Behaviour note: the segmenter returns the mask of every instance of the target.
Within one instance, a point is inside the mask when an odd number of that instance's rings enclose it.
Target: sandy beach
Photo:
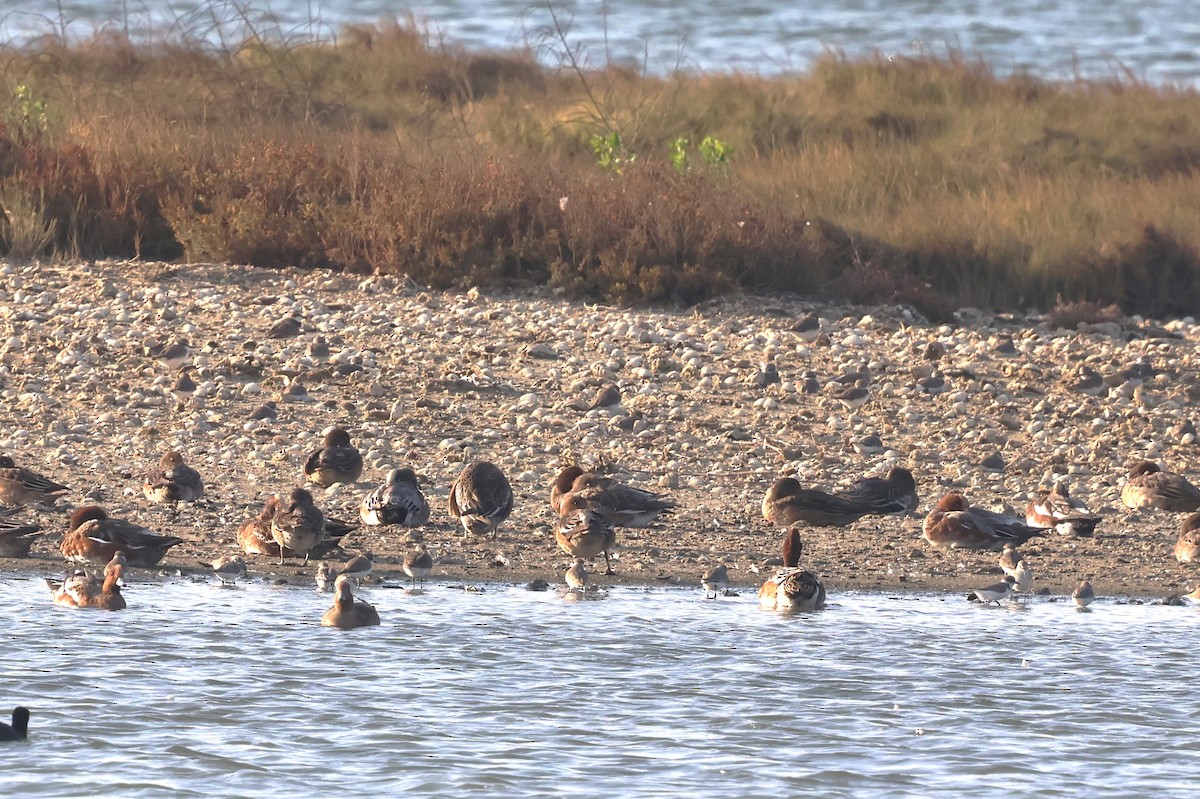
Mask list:
[[[724,561],[736,587],[753,590],[778,563],[782,533],[761,517],[761,498],[776,476],[793,474],[806,485],[831,489],[903,464],[916,475],[921,505],[913,518],[866,518],[847,527],[805,530],[805,562],[831,590],[958,591],[991,582],[999,575],[995,553],[937,550],[920,538],[923,515],[947,490],[962,490],[976,506],[1023,510],[1039,485],[1056,475],[1103,520],[1091,539],[1051,534],[1022,548],[1039,588],[1061,596],[1087,577],[1102,595],[1160,599],[1192,590],[1198,567],[1178,564],[1171,553],[1182,515],[1124,510],[1118,492],[1131,462],[1144,458],[1195,479],[1196,444],[1190,406],[1199,392],[1195,320],[1156,322],[1136,319],[1073,331],[1050,329],[1041,317],[996,316],[964,308],[957,326],[933,326],[902,307],[838,307],[791,297],[734,297],[681,311],[590,306],[534,291],[498,295],[430,292],[401,278],[229,266],[108,263],[60,265],[0,264],[2,453],[72,489],[52,508],[28,507],[15,516],[44,526],[31,558],[0,560],[0,570],[53,575],[64,569],[57,546],[71,508],[89,503],[184,541],[156,570],[135,570],[133,578],[198,573],[215,557],[237,552],[235,530],[270,497],[302,484],[301,466],[328,426],[346,426],[367,462],[360,484],[312,490],[328,515],[357,522],[359,500],[395,466],[413,467],[434,510],[423,529],[361,528],[346,537],[345,550],[376,553],[375,579],[403,580],[399,562],[418,540],[435,555],[434,579],[560,583],[568,561],[554,542],[549,482],[565,463],[608,464],[624,481],[669,495],[680,507],[654,529],[618,531],[614,577],[592,576],[595,582],[696,585],[704,568]],[[466,538],[445,512],[448,489],[466,461],[488,459],[507,472],[517,505],[495,540]],[[205,498],[177,509],[150,504],[141,494],[142,475],[168,449],[178,449],[206,480]],[[156,345],[187,341],[197,392],[181,403],[170,390],[178,375],[151,355]],[[247,557],[253,577],[310,585],[317,564]],[[834,397],[835,377],[869,373],[870,397],[860,409],[848,409]],[[1107,380],[1098,397],[1072,389],[1084,364]],[[270,328],[293,315],[301,322],[297,334],[271,339]],[[821,320],[818,339],[794,329],[810,311]],[[619,389],[618,406],[590,408],[607,385]],[[276,403],[277,419],[251,418],[268,401]],[[768,361],[778,369],[779,383],[762,376]]]

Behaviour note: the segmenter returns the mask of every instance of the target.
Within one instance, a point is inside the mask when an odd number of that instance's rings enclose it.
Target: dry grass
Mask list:
[[[1046,83],[1026,76],[995,76],[986,65],[961,57],[852,61],[829,55],[806,74],[766,78],[746,75],[643,76],[623,70],[546,69],[526,53],[472,53],[431,45],[412,23],[350,28],[327,40],[280,41],[252,35],[214,47],[214,29],[182,29],[136,45],[109,31],[69,45],[53,37],[0,52],[0,94],[12,99],[0,125],[0,173],[6,196],[22,198],[30,238],[43,231],[58,254],[230,260],[265,265],[295,264],[410,274],[435,286],[529,282],[554,284],[575,295],[628,302],[689,301],[740,288],[839,294],[863,301],[905,301],[940,319],[957,303],[1015,307],[1091,302],[1154,315],[1194,313],[1200,298],[1200,98],[1194,92],[1143,85],[1125,77],[1099,82]],[[602,170],[590,140],[616,131],[622,146],[620,170]],[[734,147],[728,165],[707,167],[696,145],[710,135]],[[669,160],[671,142],[686,137],[688,170],[678,174]]]

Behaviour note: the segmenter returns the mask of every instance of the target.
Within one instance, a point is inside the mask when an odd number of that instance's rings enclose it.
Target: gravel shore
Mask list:
[[[0,560],[0,570],[59,574],[58,542],[70,509],[85,502],[184,540],[152,574],[192,573],[217,556],[235,553],[237,525],[257,513],[265,498],[300,485],[302,465],[329,426],[346,426],[366,460],[362,483],[312,491],[327,514],[357,522],[359,501],[393,466],[414,468],[434,510],[430,524],[416,531],[363,527],[346,537],[346,550],[376,553],[376,575],[396,578],[404,555],[420,539],[435,556],[434,579],[560,583],[568,561],[555,544],[548,486],[559,468],[570,461],[608,464],[623,480],[670,496],[680,507],[654,529],[618,531],[614,577],[593,576],[593,582],[695,585],[707,566],[725,561],[734,585],[751,590],[779,563],[781,532],[761,519],[760,499],[775,477],[792,472],[806,485],[831,488],[904,464],[916,475],[921,501],[915,518],[865,518],[849,527],[805,530],[805,562],[830,589],[963,590],[996,580],[996,554],[936,550],[920,538],[923,514],[948,490],[959,489],[977,506],[1023,510],[1037,488],[1055,474],[1102,519],[1093,538],[1050,536],[1022,547],[1039,587],[1063,595],[1087,577],[1099,595],[1164,598],[1193,588],[1197,567],[1178,564],[1172,554],[1181,516],[1123,509],[1118,491],[1131,462],[1145,458],[1194,478],[1197,449],[1190,407],[1200,392],[1195,321],[1109,323],[1074,331],[1051,329],[1042,318],[999,316],[963,309],[958,326],[932,326],[902,307],[830,307],[791,297],[736,297],[681,311],[633,310],[563,301],[544,291],[503,295],[429,292],[400,278],[212,265],[128,264],[31,265],[0,263],[2,453],[72,489],[54,508],[29,507],[15,517],[44,525],[31,559]],[[465,463],[473,459],[490,459],[508,473],[517,508],[493,540],[464,538],[445,510],[449,487]],[[141,494],[142,475],[167,449],[178,449],[206,480],[205,498],[177,510],[150,504]],[[187,341],[197,391],[180,402],[171,389],[178,375],[153,355],[157,345]],[[316,564],[247,557],[252,575],[310,585]],[[858,374],[871,393],[862,408],[848,409],[836,396],[838,378]],[[1074,388],[1085,365],[1107,381],[1097,397]],[[296,316],[300,332],[272,339],[273,325]],[[590,407],[608,385],[619,390],[618,405]],[[798,323],[811,312],[821,321],[816,339]],[[250,418],[267,401],[276,403],[277,419]]]

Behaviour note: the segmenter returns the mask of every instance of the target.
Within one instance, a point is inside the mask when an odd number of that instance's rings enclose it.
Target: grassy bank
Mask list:
[[[430,44],[413,25],[354,27],[323,41],[267,41],[257,36],[219,46],[190,32],[136,44],[111,32],[68,44],[54,38],[0,51],[0,95],[7,99],[0,125],[0,247],[14,255],[118,256],[324,266],[364,272],[405,272],[433,286],[525,282],[550,283],[573,295],[628,302],[695,301],[732,288],[774,289],[913,303],[935,318],[961,303],[999,307],[1050,306],[1059,294],[1159,316],[1196,312],[1200,295],[1200,95],[1128,79],[1048,83],[1026,76],[1000,76],[968,58],[821,60],[806,74],[778,77],[720,74],[649,77],[620,69],[544,68],[528,54],[466,52]]]

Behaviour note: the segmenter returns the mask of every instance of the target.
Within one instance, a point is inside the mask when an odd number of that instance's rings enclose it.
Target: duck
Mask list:
[[[1200,510],[1200,491],[1183,476],[1164,471],[1156,464],[1143,460],[1133,466],[1126,481],[1121,490],[1121,500],[1126,507],[1133,509],[1145,508],[1188,513]]]
[[[24,467],[18,467],[10,456],[0,454],[0,502],[12,505],[21,505],[37,503],[53,503],[58,495],[71,489]]]
[[[467,466],[456,480],[451,489],[448,502],[449,512],[452,517],[460,522],[466,534],[485,535],[495,538],[498,526],[513,512],[514,496],[510,483],[500,468],[487,461],[476,461]]]
[[[895,466],[890,469],[884,478],[864,478],[857,481],[844,491],[838,493],[839,497],[871,507],[871,515],[909,514],[915,511],[919,502],[915,480],[911,471],[903,467]]]
[[[795,478],[785,477],[775,481],[763,499],[762,510],[765,520],[776,525],[786,527],[802,521],[814,526],[845,526],[854,522],[866,515],[874,512],[872,506],[860,501],[845,498],[814,489],[804,489]]]
[[[599,554],[604,554],[607,575],[615,574],[611,567],[610,552],[615,543],[616,535],[611,522],[605,512],[588,501],[585,497],[573,493],[564,498],[562,505],[562,513],[555,527],[555,537],[562,551],[572,557],[590,559]]]
[[[297,556],[304,554],[304,563],[307,564],[312,551],[326,536],[326,526],[324,514],[316,507],[312,494],[304,488],[297,488],[292,490],[287,501],[280,502],[276,511],[271,518],[271,536],[279,548],[279,565],[283,564],[286,550]]]
[[[421,527],[429,522],[430,508],[412,469],[391,469],[384,483],[366,495],[360,504],[360,516],[363,523],[371,526],[392,525],[404,527]]]
[[[1069,496],[1065,482],[1055,481],[1051,489],[1041,491],[1028,505],[1026,511],[1026,522],[1029,526],[1056,530],[1059,534],[1081,537],[1091,537],[1101,518],[1092,514],[1084,503]]]
[[[28,733],[28,724],[31,712],[23,706],[16,706],[12,712],[12,720],[11,725],[0,722],[0,741],[7,741],[26,740]]]
[[[1012,595],[1016,581],[1014,577],[1007,574],[1000,582],[971,591],[967,595],[968,601],[981,602],[985,604],[995,603],[999,605],[1001,601],[1008,598]]]
[[[1200,511],[1189,515],[1182,522],[1180,532],[1174,547],[1174,554],[1179,563],[1193,563],[1200,562]]]
[[[584,559],[580,557],[575,557],[571,566],[566,572],[564,576],[564,580],[569,589],[573,591],[584,591],[586,587],[588,579],[588,574],[585,567]]]
[[[113,611],[125,609],[127,605],[120,591],[124,579],[125,557],[118,551],[106,567],[101,581],[79,575],[71,577],[59,584],[47,581],[53,592],[53,604],[68,607],[103,609]]]
[[[422,581],[431,573],[433,566],[433,559],[424,544],[418,544],[416,548],[408,553],[403,560],[402,567],[404,572],[412,581],[412,587],[415,588],[417,582]]]
[[[237,541],[244,554],[277,557],[281,554],[279,545],[275,542],[271,530],[271,521],[279,507],[280,499],[276,496],[271,496],[266,500],[262,509],[256,516],[247,520],[240,525],[237,532]],[[325,537],[309,551],[310,558],[323,558],[339,548],[343,537],[350,532],[358,528],[335,519],[326,518]],[[300,557],[299,553],[284,547],[283,556],[290,558]]]
[[[170,548],[184,542],[181,537],[159,534],[142,526],[125,520],[111,518],[103,508],[93,505],[78,507],[71,515],[67,531],[62,540],[60,548],[63,555],[67,560],[84,563],[107,564],[118,551],[124,553],[129,565],[144,567],[153,566],[162,560]]]
[[[157,466],[147,472],[143,485],[143,493],[150,501],[161,504],[196,502],[204,493],[203,483],[198,471],[186,465],[180,452],[171,449],[163,455]]]
[[[716,599],[719,594],[728,594],[729,585],[728,568],[726,564],[720,564],[706,570],[701,577],[701,584],[706,593],[706,598]]]
[[[975,549],[1000,551],[1007,542],[1018,547],[1034,537],[1043,535],[1046,530],[1030,526],[1018,518],[971,507],[962,493],[952,492],[945,495],[925,518],[922,537],[935,546],[946,549]]]
[[[573,479],[569,493],[580,497],[604,511],[614,526],[628,528],[647,528],[661,515],[672,513],[677,504],[652,492],[626,485],[614,479],[589,472],[582,472]],[[558,498],[560,515],[562,506],[562,495]],[[552,508],[555,502],[552,489]]]
[[[9,517],[19,509],[13,508],[0,509],[0,557],[22,558],[28,557],[33,540],[40,535],[41,528],[40,524],[25,524]]]
[[[824,607],[826,596],[825,588],[817,576],[799,566],[803,550],[799,523],[793,523],[785,534],[783,545],[783,567],[761,586],[758,593],[760,607],[778,610],[813,611]]]
[[[1094,590],[1091,584],[1088,580],[1082,580],[1071,596],[1076,607],[1085,608],[1095,600],[1095,595]]]
[[[349,433],[344,428],[336,427],[329,430],[324,437],[322,447],[311,452],[304,465],[303,472],[306,479],[327,488],[338,483],[356,483],[363,472],[363,461],[359,450],[352,445]]]
[[[571,492],[574,483],[577,478],[585,474],[585,470],[577,464],[571,464],[562,468],[552,483],[550,494],[550,503],[552,511],[557,515],[561,515],[561,505],[562,497]]]
[[[334,588],[335,596],[334,603],[321,619],[321,626],[332,627],[344,630],[380,625],[380,617],[374,607],[365,601],[354,599],[351,587],[351,579],[344,575],[337,577]]]

